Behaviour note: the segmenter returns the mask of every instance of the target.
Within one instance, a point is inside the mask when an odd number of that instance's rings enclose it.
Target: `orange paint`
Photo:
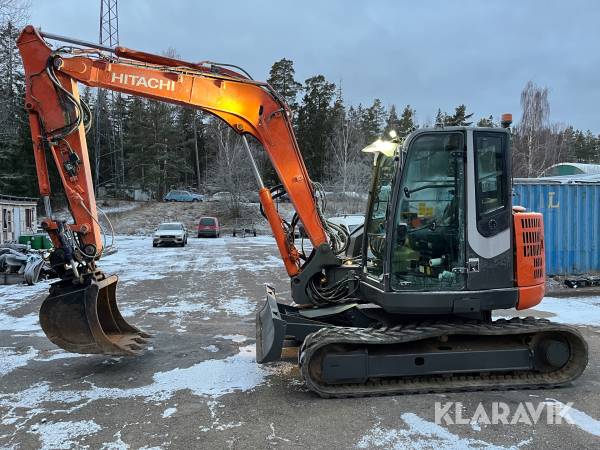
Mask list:
[[[519,297],[517,305],[517,310],[527,309],[540,303],[545,293],[545,265],[544,242],[544,230],[543,217],[540,213],[524,212],[513,212],[515,251],[515,272],[516,285],[519,289]]]

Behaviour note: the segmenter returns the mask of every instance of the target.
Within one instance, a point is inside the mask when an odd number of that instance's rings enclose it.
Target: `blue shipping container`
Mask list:
[[[555,184],[542,182],[538,183],[532,180],[520,184],[516,179],[513,188],[513,204],[524,206],[529,211],[541,212],[544,218],[545,236],[546,270],[548,275],[567,275],[587,273],[600,271],[600,183],[588,184]]]

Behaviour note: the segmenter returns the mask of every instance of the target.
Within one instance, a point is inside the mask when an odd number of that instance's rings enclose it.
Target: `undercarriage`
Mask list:
[[[257,316],[257,361],[261,363],[277,360],[285,346],[300,346],[298,361],[306,386],[323,398],[459,391],[554,388],[567,384],[578,377],[587,365],[587,345],[579,331],[575,328],[541,319],[525,318],[501,319],[494,321],[488,318],[472,319],[457,317],[399,319],[387,314],[380,308],[369,309],[357,304],[347,304],[330,308],[300,309],[277,302],[272,290],[268,290],[266,303]],[[399,324],[385,325],[382,320]]]

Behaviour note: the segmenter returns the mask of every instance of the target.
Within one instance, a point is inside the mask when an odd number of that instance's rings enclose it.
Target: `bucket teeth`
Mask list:
[[[130,349],[138,351],[140,351],[144,349],[144,347],[135,343],[131,343],[127,345]]]

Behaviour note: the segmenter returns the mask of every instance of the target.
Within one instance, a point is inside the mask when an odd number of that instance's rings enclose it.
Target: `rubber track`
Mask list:
[[[588,359],[587,344],[579,331],[575,328],[541,319],[525,318],[500,319],[490,323],[440,322],[404,325],[390,328],[366,328],[336,327],[324,328],[307,336],[301,348],[299,358],[300,370],[308,388],[324,398],[337,398],[405,394],[472,391],[552,388],[567,384],[579,377],[586,367]],[[484,372],[480,374],[461,375],[426,375],[397,378],[369,379],[365,384],[323,384],[311,375],[311,364],[320,364],[319,359],[312,361],[319,350],[328,345],[345,344],[374,345],[397,344],[452,335],[483,336],[532,335],[547,332],[557,332],[567,337],[571,350],[571,358],[562,368],[551,372],[520,371],[511,373],[496,373]],[[318,367],[313,367],[313,372],[318,372]]]

